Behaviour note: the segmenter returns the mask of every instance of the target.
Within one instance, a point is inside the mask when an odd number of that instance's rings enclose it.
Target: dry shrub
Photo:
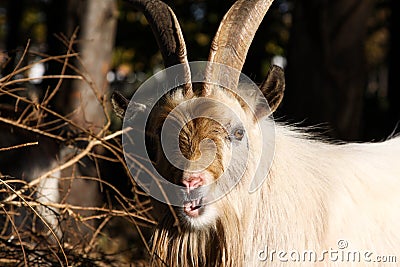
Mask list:
[[[22,53],[18,63],[13,72],[0,78],[0,133],[2,140],[0,150],[0,266],[104,266],[145,265],[148,247],[146,242],[151,228],[155,223],[149,212],[152,208],[148,197],[142,193],[135,183],[134,178],[124,162],[120,139],[123,130],[111,131],[112,119],[108,116],[106,95],[99,98],[107,118],[107,122],[97,135],[71,120],[71,114],[60,114],[52,108],[51,103],[63,89],[62,85],[64,81],[78,79],[90,84],[90,77],[83,70],[79,56],[73,49],[74,38],[67,40],[64,35],[59,38],[69,50],[63,56],[49,56],[29,51],[29,43]],[[42,76],[43,80],[52,79],[57,80],[55,87],[46,89],[42,97],[29,88],[31,79],[23,75],[36,64],[50,62],[57,62],[63,66],[60,74]],[[60,202],[43,201],[40,196],[44,180],[56,174],[58,178]],[[39,171],[19,170],[11,171],[34,163],[41,156],[53,159],[58,163],[51,168],[44,168]],[[87,183],[94,183],[98,200],[84,204],[78,197],[89,193],[84,189]],[[40,55],[42,60],[24,64],[28,55]],[[117,180],[124,186],[119,187]],[[45,219],[49,215],[53,220]],[[82,170],[89,169],[89,174]],[[95,167],[90,169],[88,164]]]

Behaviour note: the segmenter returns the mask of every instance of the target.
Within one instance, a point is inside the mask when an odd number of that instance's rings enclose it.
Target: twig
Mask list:
[[[33,128],[29,126],[22,124],[18,123],[15,121],[1,117],[0,116],[0,121],[5,123],[11,125],[15,126],[19,128],[45,136],[61,141],[65,142],[66,140],[66,139],[60,136],[48,133],[49,132],[45,132],[39,129]]]
[[[7,182],[0,179],[1,184],[2,183],[17,196],[28,206],[30,207],[37,217],[41,219],[41,220],[44,224],[49,230],[52,234],[56,241],[64,256],[65,262],[67,267],[69,265],[68,263],[68,259],[60,242],[60,241],[57,236],[54,232],[53,230],[42,216],[30,205],[29,204],[21,194],[16,191],[10,186],[9,186]],[[4,208],[4,205],[1,205],[0,207]],[[60,262],[62,266],[65,266],[61,263],[63,262]]]
[[[30,39],[28,39],[27,44],[25,47],[24,51],[19,61],[12,72],[13,73],[11,73],[7,75],[2,79],[0,81],[1,83],[4,79],[7,82],[14,76],[22,63],[29,48],[30,44]]]
[[[134,220],[131,216],[130,218],[131,220],[134,224],[139,234],[141,239],[145,246],[147,251],[149,252],[147,253],[151,253],[151,251],[142,232],[136,221],[137,220]],[[117,198],[117,200],[124,209],[126,212],[127,210],[127,209],[123,203]]]
[[[96,246],[96,240],[106,235],[103,231],[113,217],[121,217],[135,225],[148,251],[149,249],[140,228],[154,226],[156,223],[149,212],[152,207],[148,197],[143,201],[140,195],[147,195],[139,191],[133,175],[143,172],[153,175],[150,170],[146,169],[134,155],[131,160],[137,164],[137,173],[132,174],[124,160],[121,145],[113,139],[129,131],[129,128],[109,134],[109,129],[111,122],[106,108],[107,104],[101,88],[97,88],[92,79],[85,69],[79,55],[74,51],[73,46],[76,37],[74,32],[70,39],[63,37],[63,42],[67,48],[67,55],[57,56],[40,55],[44,58],[26,66],[21,66],[29,50],[29,41],[20,60],[12,73],[0,79],[0,95],[6,95],[14,98],[16,103],[13,108],[19,115],[18,121],[0,117],[0,122],[62,142],[70,147],[74,144],[84,144],[85,147],[74,150],[76,154],[69,158],[63,157],[62,164],[44,173],[28,182],[7,176],[0,176],[0,182],[5,185],[0,191],[4,198],[0,200],[0,212],[4,211],[9,216],[26,216],[17,224],[12,226],[21,233],[20,243],[24,257],[25,265],[30,264],[31,256],[40,263],[47,260],[55,264],[69,264],[64,249],[70,248],[68,259],[71,259],[76,248],[67,243],[61,243],[50,226],[38,212],[38,207],[44,207],[48,209],[57,209],[60,215],[56,218],[62,220],[72,218],[78,227],[82,226],[92,231],[89,244],[80,253],[80,259],[89,260],[93,259],[98,262],[98,251],[93,251]],[[94,158],[97,172],[97,177],[78,176],[73,172],[71,177],[59,179],[86,179],[99,182],[101,186],[107,188],[107,192],[119,202],[118,208],[113,207],[112,201],[107,202],[101,207],[72,205],[65,203],[69,192],[57,203],[38,202],[37,195],[41,181],[57,172],[71,167],[75,170],[85,157]],[[52,110],[48,105],[57,93],[64,79],[75,79],[84,81],[90,86],[103,109],[107,120],[98,133],[89,130],[72,120],[70,114],[62,115]],[[132,184],[133,199],[123,195],[116,186],[101,179],[100,170],[96,159],[100,159],[121,163]],[[9,87],[19,87],[18,83],[28,82],[35,79],[59,79],[55,88],[48,88],[41,101],[35,101],[18,94],[19,89]],[[38,78],[24,78],[16,80],[12,80],[15,75],[20,74],[31,68],[36,64],[42,64],[52,60],[63,65],[60,75],[50,75]],[[31,229],[32,232],[26,231],[26,224],[30,224],[29,217],[21,211],[21,207],[29,207],[44,224],[56,238],[57,243],[41,244],[42,235],[36,235],[34,222]],[[76,136],[70,139],[63,135],[53,134],[54,130],[67,125]],[[0,148],[0,152],[32,146],[40,144],[37,141],[8,147]],[[98,145],[111,152],[112,156],[97,154],[94,149]],[[21,254],[21,248],[13,246],[11,251],[19,251],[14,255]],[[42,119],[50,115],[55,118],[50,121],[42,121]],[[73,57],[77,58],[78,68],[71,63]],[[91,220],[100,221],[96,228],[91,224]],[[80,215],[81,211],[86,211],[91,215]],[[68,68],[74,75],[65,75]],[[0,237],[0,245],[2,239],[6,231]],[[62,250],[62,256],[59,252],[58,246]],[[22,266],[22,257],[18,263]],[[76,108],[72,113],[80,111]],[[5,247],[10,246],[5,242]],[[9,224],[5,226],[10,228]]]
[[[26,71],[31,68],[32,68],[33,65],[46,63],[46,62],[54,60],[54,61],[61,62],[62,59],[75,57],[79,54],[76,53],[71,54],[56,56],[48,56],[48,55],[44,58],[26,66],[22,67],[17,70],[15,70],[10,74],[0,79],[0,83],[6,84],[10,77],[9,77],[11,74],[11,77],[16,75],[17,74],[22,73]],[[43,55],[45,54],[36,53],[33,53],[31,54]],[[71,66],[69,65],[68,65],[69,67]]]
[[[23,253],[24,264],[26,267],[28,266],[27,261],[26,255],[23,243],[22,244],[22,240],[17,228],[14,222],[7,212],[3,206],[2,208],[9,220],[12,226],[15,231],[21,246],[21,249]]]
[[[9,147],[0,148],[0,152],[5,151],[7,151],[20,148],[30,146],[38,145],[38,142],[29,142],[31,143],[26,143],[22,144]]]
[[[70,212],[75,210],[86,211],[92,211],[101,212],[104,214],[99,214],[89,217],[84,218],[80,218],[81,221],[86,221],[91,220],[97,218],[112,216],[121,217],[129,217],[141,220],[148,223],[152,225],[156,225],[156,222],[148,219],[148,218],[141,216],[136,213],[133,213],[126,210],[109,209],[107,208],[84,206],[79,206],[65,203],[41,202],[24,200],[24,204],[32,208],[34,207],[43,206],[54,208],[61,210],[68,211]],[[15,206],[21,206],[21,202],[15,201],[10,201],[6,204],[11,204]],[[5,185],[5,181],[0,180]],[[12,191],[16,193],[18,191]]]
[[[52,92],[48,97],[48,98],[44,100],[42,104],[43,106],[47,106],[47,105],[52,98],[56,95],[60,87],[63,80],[64,79],[60,78],[56,86]],[[67,55],[70,55],[72,50],[72,47],[77,36],[77,34],[78,28],[76,28],[73,33],[71,38],[70,39],[67,52]],[[69,57],[65,57],[63,66],[61,71],[61,75],[64,75],[67,67],[68,65],[68,61]],[[78,55],[76,54],[75,54],[76,56]]]
[[[6,203],[13,200],[28,189],[40,183],[40,181],[48,177],[56,172],[63,170],[73,165],[78,162],[90,152],[94,146],[98,145],[102,143],[102,140],[92,140],[88,143],[87,147],[74,157],[70,160],[59,166],[58,166],[36,178],[19,190],[14,194],[8,197],[4,200],[4,203]],[[121,130],[116,132],[105,137],[103,140],[108,140],[113,138],[125,132]],[[0,204],[0,208],[1,207],[5,204]]]
[[[8,86],[14,84],[22,83],[40,79],[62,79],[60,78],[66,79],[70,79],[83,80],[83,77],[79,75],[49,75],[45,76],[30,78],[21,78],[17,80],[9,81],[8,82],[4,84],[4,86]]]

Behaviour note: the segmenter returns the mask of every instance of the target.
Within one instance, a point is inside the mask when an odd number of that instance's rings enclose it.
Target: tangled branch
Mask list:
[[[121,130],[111,131],[112,122],[107,110],[106,97],[99,95],[88,73],[85,72],[78,54],[74,51],[73,46],[76,36],[76,31],[69,40],[64,36],[59,37],[67,49],[67,54],[58,56],[40,55],[43,59],[23,65],[30,52],[28,43],[12,73],[4,75],[0,80],[0,99],[6,99],[0,107],[0,131],[18,140],[17,144],[7,143],[0,146],[0,162],[3,159],[28,165],[38,159],[27,156],[32,151],[50,150],[52,157],[57,164],[49,168],[26,170],[15,170],[10,166],[0,164],[0,265],[13,266],[87,266],[119,266],[130,263],[135,259],[146,259],[146,254],[143,248],[148,249],[147,241],[149,230],[156,223],[150,214],[152,208],[149,199],[137,186],[134,178],[124,160],[119,138],[126,132]],[[67,79],[83,81],[90,85],[102,107],[107,120],[101,130],[95,133],[75,122],[72,118],[75,111],[69,114],[61,114],[52,108],[52,104],[63,89],[62,84]],[[61,74],[45,75],[39,79],[55,79],[57,82],[54,88],[47,88],[43,97],[32,96],[28,85],[34,78],[20,77],[36,64],[45,64],[52,61],[62,64]],[[93,205],[73,200],[78,182],[84,184],[94,183],[102,200]],[[110,162],[120,169],[124,180],[130,189],[122,192],[120,187],[107,178],[103,171]],[[51,196],[44,193],[55,180],[60,201],[52,201]],[[87,175],[81,175],[82,170],[86,171],[88,162],[94,166],[95,171]],[[115,235],[115,228],[123,228],[124,234]],[[141,170],[139,165],[136,173],[149,170]],[[55,151],[51,150],[52,146],[58,147]],[[36,55],[40,53],[31,52]]]

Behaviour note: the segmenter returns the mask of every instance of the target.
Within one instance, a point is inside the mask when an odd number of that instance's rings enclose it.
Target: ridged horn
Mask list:
[[[256,32],[260,24],[273,1],[274,0],[238,0],[229,10],[225,15],[212,42],[208,61],[211,63],[218,63],[226,65],[237,70],[237,72],[230,72],[224,75],[229,79],[228,83],[233,90],[238,86],[240,73],[244,64],[247,53]],[[210,64],[206,71],[206,79],[209,81],[215,81],[216,77],[220,76],[220,69]],[[201,95],[205,96],[209,95],[211,91],[211,84],[205,84]]]
[[[184,75],[185,83],[183,86],[185,95],[189,96],[193,95],[190,68],[188,63],[186,46],[179,23],[174,13],[170,7],[162,1],[156,0],[125,0],[132,4],[135,8],[143,13],[150,25],[157,42],[163,58],[164,64],[166,68],[179,64],[183,64],[184,68]]]

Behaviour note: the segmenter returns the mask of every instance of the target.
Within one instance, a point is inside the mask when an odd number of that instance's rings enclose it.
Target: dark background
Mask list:
[[[319,125],[325,135],[343,140],[381,140],[392,134],[400,117],[399,75],[395,75],[399,58],[398,53],[399,41],[399,2],[391,0],[277,0],[263,21],[251,46],[243,72],[258,83],[262,81],[274,56],[282,56],[287,63],[286,68],[287,89],[283,103],[275,117],[293,123],[301,122],[305,125]],[[67,50],[54,35],[63,33],[68,37],[79,26],[76,44],[78,52],[80,43],[89,41],[80,34],[85,26],[92,31],[99,31],[115,41],[113,49],[102,53],[112,53],[109,68],[116,75],[114,80],[111,72],[109,79],[113,88],[117,87],[129,95],[146,77],[163,68],[162,59],[151,31],[143,16],[121,1],[109,1],[113,6],[106,6],[104,11],[100,7],[90,8],[89,1],[69,0],[12,0],[0,2],[0,49],[10,56],[14,56],[31,40],[30,49],[53,55],[63,54]],[[189,60],[207,60],[210,43],[222,17],[234,1],[180,1],[167,1],[175,12],[181,24],[188,49]],[[90,12],[106,12],[110,15],[101,19],[117,19],[117,26],[107,29],[86,24]],[[46,66],[48,72],[57,73],[61,66]],[[6,74],[13,66],[11,62],[1,70]],[[66,108],[64,103],[59,105]]]

